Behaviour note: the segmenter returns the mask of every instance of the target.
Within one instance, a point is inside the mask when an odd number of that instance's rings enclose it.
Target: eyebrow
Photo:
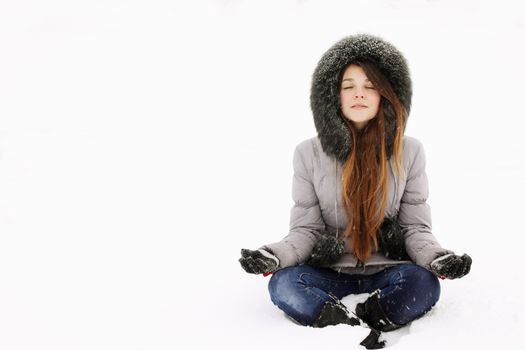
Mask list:
[[[344,79],[343,82],[346,81],[351,81],[355,79],[351,78],[346,78],[348,79]],[[365,79],[366,82],[370,82],[370,80],[369,79]]]

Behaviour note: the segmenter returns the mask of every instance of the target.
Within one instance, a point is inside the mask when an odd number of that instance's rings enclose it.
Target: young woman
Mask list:
[[[332,46],[321,58],[313,75],[310,99],[317,135],[298,144],[293,155],[294,174],[292,195],[295,203],[291,210],[290,233],[280,241],[265,245],[256,250],[242,249],[240,263],[247,272],[257,274],[273,274],[268,286],[272,302],[294,321],[305,326],[321,327],[343,323],[353,325],[363,324],[371,329],[371,333],[361,344],[370,349],[385,347],[385,342],[379,340],[380,332],[397,329],[424,315],[436,304],[440,295],[439,277],[453,279],[463,277],[469,272],[472,260],[466,253],[459,257],[453,251],[442,248],[431,231],[431,210],[426,202],[429,192],[425,164],[425,153],[421,142],[415,138],[403,135],[411,106],[412,86],[406,59],[394,46],[379,37],[367,34],[357,34],[343,38]],[[350,312],[339,300],[348,294],[371,293],[367,299]]]

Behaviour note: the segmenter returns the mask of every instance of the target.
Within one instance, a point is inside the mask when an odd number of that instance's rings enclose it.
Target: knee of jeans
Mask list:
[[[414,289],[415,288],[424,293],[424,298],[427,308],[430,308],[436,304],[439,299],[440,295],[440,283],[438,278],[430,271],[422,267],[418,266],[418,271],[413,276]]]
[[[297,276],[297,266],[291,266],[276,271],[272,275],[268,284],[268,288],[272,301],[276,304],[286,296],[290,293],[290,288],[295,276]]]
[[[431,301],[431,306],[433,306],[436,304],[440,297],[440,291],[441,291],[439,279],[431,272],[427,270],[427,275],[429,290],[429,297]]]

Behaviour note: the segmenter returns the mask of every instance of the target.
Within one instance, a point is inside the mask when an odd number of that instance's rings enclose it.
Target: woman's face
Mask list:
[[[360,130],[373,118],[377,115],[380,101],[380,95],[368,79],[363,69],[359,65],[351,64],[345,69],[340,89],[340,96],[342,112],[344,116],[348,119]],[[358,105],[364,105],[364,108]]]

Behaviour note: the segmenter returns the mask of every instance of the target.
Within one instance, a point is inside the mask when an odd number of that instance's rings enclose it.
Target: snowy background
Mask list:
[[[413,81],[413,103],[406,134],[422,140],[426,151],[434,234],[449,249],[473,256],[472,272],[463,279],[442,281],[441,300],[427,316],[388,336],[396,349],[471,349],[517,348],[525,317],[525,280],[522,263],[525,228],[522,223],[525,191],[525,114],[519,106],[523,95],[524,67],[525,7],[519,1],[397,0],[368,1],[276,0],[257,1],[53,0],[1,1],[0,13],[0,349],[27,349],[277,349],[362,348],[358,344],[368,333],[366,329],[341,325],[319,329],[295,325],[270,301],[265,277],[246,274],[238,263],[241,248],[253,249],[286,236],[291,203],[292,157],[295,144],[316,135],[309,105],[310,77],[320,57],[336,40],[359,31],[379,35],[397,46],[407,58]],[[344,298],[344,303],[354,304],[359,296]]]

